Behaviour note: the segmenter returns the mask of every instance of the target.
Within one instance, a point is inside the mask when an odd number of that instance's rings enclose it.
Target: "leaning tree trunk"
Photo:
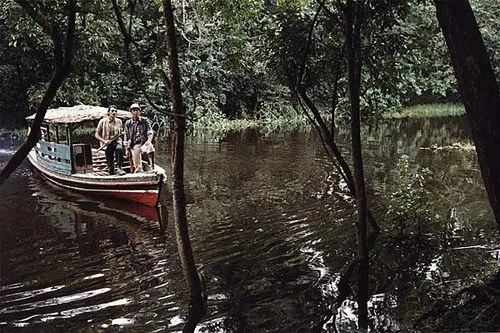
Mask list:
[[[368,310],[367,305],[369,288],[368,287],[369,259],[368,255],[367,228],[368,213],[361,146],[360,121],[361,49],[361,44],[360,37],[363,1],[348,0],[345,8],[346,12],[345,25],[346,23],[346,45],[348,70],[349,93],[351,108],[351,122],[352,152],[356,203],[358,213],[357,230],[357,241],[359,265],[358,274],[358,293],[357,297],[358,309],[358,324],[360,328],[366,330],[368,327]]]
[[[307,93],[307,89],[303,84],[303,80],[306,67],[307,59],[311,51],[312,39],[316,21],[326,2],[326,0],[320,2],[309,31],[306,50],[305,50],[303,59],[300,66],[295,88],[298,95],[298,99],[300,104],[303,108],[306,115],[319,134],[322,143],[328,155],[332,158],[335,167],[344,181],[345,181],[351,195],[356,198],[356,189],[353,176],[350,168],[347,162],[343,157],[335,141],[335,126],[334,122],[335,118],[335,110],[337,106],[337,91],[344,61],[339,61],[336,65],[337,68],[333,85],[332,100],[332,121],[329,129],[316,105]],[[367,210],[368,220],[375,232],[378,232],[380,229],[369,209]],[[301,101],[303,101],[311,113],[307,112]],[[346,49],[344,44],[343,49]]]
[[[477,156],[487,194],[496,220],[497,226],[500,230],[500,108],[499,88],[478,26],[468,0],[435,0],[437,17],[446,41],[459,88],[466,111],[476,149]]]
[[[175,34],[175,29],[172,4],[170,0],[163,0],[164,12],[167,28],[166,36],[169,49],[169,54],[168,61],[170,69],[170,93],[173,105],[173,114],[174,124],[171,155],[172,170],[173,206],[176,235],[179,254],[190,293],[190,302],[189,306],[190,310],[189,319],[184,328],[184,332],[193,332],[197,324],[201,318],[203,305],[202,287],[193,256],[191,244],[189,236],[187,215],[186,210],[186,199],[184,187],[184,162],[185,140],[186,123],[185,108],[182,99],[180,80],[180,73],[178,63],[178,55]]]
[[[4,183],[27,156],[30,151],[35,145],[39,139],[40,128],[45,116],[46,112],[50,105],[58,90],[70,72],[73,53],[73,45],[75,29],[76,13],[76,0],[72,0],[68,1],[67,12],[67,26],[65,39],[59,32],[59,29],[51,24],[49,20],[45,17],[33,7],[29,0],[15,0],[26,12],[42,29],[46,34],[50,36],[54,44],[54,54],[55,70],[48,87],[37,108],[37,112],[27,139],[19,148],[0,171],[0,186]]]

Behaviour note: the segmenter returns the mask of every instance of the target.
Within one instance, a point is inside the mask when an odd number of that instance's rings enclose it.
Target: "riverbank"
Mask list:
[[[383,114],[383,118],[389,119],[400,118],[427,118],[438,117],[459,116],[465,114],[465,109],[462,104],[448,103],[434,103],[430,104],[415,105],[401,109],[394,110]]]
[[[296,129],[310,127],[311,123],[304,113],[297,113],[285,112],[281,115],[277,112],[273,116],[260,119],[229,119],[221,117],[216,120],[207,121],[200,119],[189,123],[188,130],[190,133],[197,132],[210,132],[215,136],[232,132],[253,129],[257,129],[261,132],[273,132],[279,130],[283,131]],[[389,111],[380,115],[384,119],[423,118],[430,118],[456,116],[465,115],[465,109],[463,105],[451,103],[434,103],[430,104],[416,105],[400,109]],[[168,127],[169,122],[165,120],[161,120],[154,117],[149,117],[158,136],[162,137],[168,135],[169,130]],[[94,135],[95,127],[88,127],[76,129],[76,135]],[[325,121],[330,121],[329,115],[325,115]],[[19,132],[26,134],[26,130],[24,129]]]
[[[243,119],[229,120],[222,117],[215,122],[205,122],[202,120],[192,124],[193,130],[204,130],[213,131],[217,133],[224,133],[255,128],[255,129],[268,130],[270,131],[278,129],[294,129],[298,127],[310,126],[309,120],[304,113],[295,113],[292,117],[288,111],[281,117],[278,113],[270,119]],[[418,118],[429,118],[455,116],[465,115],[465,109],[463,105],[452,103],[433,103],[429,104],[416,105],[390,111],[382,114],[381,117],[385,119]],[[330,121],[327,115],[325,121]]]

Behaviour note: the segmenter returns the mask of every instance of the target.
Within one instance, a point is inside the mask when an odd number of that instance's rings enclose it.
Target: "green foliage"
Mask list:
[[[293,93],[300,65],[304,59],[309,31],[319,2],[308,0],[278,1],[261,0],[197,1],[174,1],[184,100],[192,120],[211,125],[229,119],[261,120],[265,122],[281,119],[294,119],[298,106]],[[53,106],[87,103],[106,105],[113,103],[124,109],[133,101],[140,102],[151,117],[156,112],[159,119],[166,117],[164,111],[171,107],[163,77],[168,70],[166,41],[161,1],[145,2],[118,1],[126,25],[130,23],[132,60],[139,72],[134,72],[124,50],[124,39],[118,28],[114,12],[109,2],[84,2],[79,4],[73,70],[54,100]],[[362,108],[364,117],[375,117],[404,105],[455,98],[457,94],[455,82],[442,35],[437,23],[432,3],[418,0],[398,1],[370,1],[364,11],[363,36]],[[3,124],[10,118],[16,124],[37,104],[53,72],[52,41],[13,0],[7,0],[0,9],[0,72],[3,78],[0,88],[0,118]],[[326,110],[331,107],[333,86],[339,70],[337,117],[342,118],[348,102],[343,46],[344,42],[342,2],[326,2],[327,11],[323,10],[317,18],[304,80],[309,93],[320,108]],[[498,52],[500,48],[499,23],[490,5],[486,1],[472,0],[472,5],[497,75],[500,71]],[[41,0],[34,3],[36,7],[64,32],[66,0]],[[148,102],[157,107],[153,112]]]
[[[384,118],[406,118],[408,117],[417,118],[440,117],[457,116],[465,114],[465,110],[464,106],[460,104],[448,103],[431,103],[433,104],[414,105],[409,107],[398,109],[393,109],[383,115]]]
[[[266,50],[269,55],[269,66],[273,68],[279,82],[290,89],[294,89],[299,71],[301,65],[305,55],[307,44],[308,30],[311,19],[310,14],[314,14],[295,10],[291,12],[287,10],[281,11],[278,7],[271,17],[273,23],[268,27],[267,34],[268,43]]]
[[[418,100],[420,96],[438,96],[445,97],[456,93],[456,85],[453,70],[450,64],[444,39],[436,19],[434,4],[426,2],[416,2],[406,16],[397,22],[387,34],[398,40],[400,46],[394,54],[395,70],[392,74],[393,80],[397,82],[395,88],[398,93],[402,103]]]
[[[444,38],[436,19],[435,8],[431,2],[421,1],[412,1],[410,11],[404,16],[398,19],[397,23],[386,34],[396,41],[398,46],[392,60],[394,64],[394,71],[389,71],[388,82],[395,82],[395,87],[391,88],[402,104],[411,104],[430,101],[436,101],[445,98],[449,100],[454,100],[458,94],[456,82]],[[470,0],[474,11],[494,69],[498,75],[500,71],[500,61],[498,57],[498,51],[500,44],[500,38],[498,34],[500,27],[497,17],[499,12],[491,9],[491,4],[485,1],[477,0]],[[389,66],[383,66],[385,71]]]
[[[51,61],[52,57],[50,40],[13,0],[8,0],[0,6],[0,60],[0,74],[2,78],[0,82],[0,125],[5,126],[18,126],[23,123],[24,117],[28,115],[29,93],[41,78],[45,76],[50,76],[52,69]]]
[[[81,103],[106,105],[112,103],[119,104],[119,100],[129,93],[133,86],[127,88],[127,72],[122,72],[123,62],[121,54],[122,45],[121,37],[113,20],[110,16],[109,9],[100,4],[87,3],[78,8],[80,12],[77,16],[76,35],[72,73],[62,86],[53,102],[53,106],[70,105]],[[14,1],[9,1],[7,6],[0,8],[0,26],[4,29],[7,36],[6,52],[12,65],[17,68],[17,72],[11,74],[17,79],[9,82],[19,81],[20,87],[29,98],[24,102],[23,109],[31,108],[38,103],[45,90],[53,71],[52,41]],[[49,0],[35,3],[37,7],[57,29],[64,33],[65,25],[65,1],[53,0]]]
[[[265,3],[254,1],[235,1],[233,2],[206,2],[201,4],[199,8],[184,9],[188,14],[198,18],[196,30],[189,26],[179,28],[184,31],[182,42],[180,65],[183,73],[191,73],[183,77],[183,84],[187,93],[184,96],[196,118],[201,121],[206,117],[208,122],[216,121],[221,117],[232,119],[250,119],[259,118],[261,106],[266,100],[264,96],[273,90],[274,84],[266,70],[266,59],[262,57],[260,49],[263,42],[263,35],[262,28],[267,24],[266,17],[263,13]]]
[[[420,229],[421,226],[430,225],[432,220],[436,218],[434,211],[431,205],[431,201],[432,194],[430,193],[428,183],[431,178],[432,174],[430,170],[425,168],[410,169],[409,156],[403,155],[399,161],[391,178],[394,182],[390,184],[387,190],[389,197],[389,201],[385,220],[389,229],[394,228],[403,232],[407,227],[411,230]]]
[[[487,50],[494,70],[496,75],[497,83],[500,76],[500,20],[498,20],[498,16],[500,13],[500,7],[498,3],[494,4],[488,1],[476,0],[471,0],[470,2],[474,13]]]
[[[230,29],[237,27],[243,28],[248,22],[258,19],[259,9],[263,7],[265,3],[264,0],[256,0],[252,1],[248,0],[228,0],[224,1],[203,1],[200,5],[200,14],[206,19],[210,18],[211,21],[220,23]]]
[[[363,54],[362,91],[361,102],[365,118],[377,111],[401,104],[399,98],[401,94],[394,84],[392,68],[396,58],[396,51],[399,44],[395,37],[385,31],[397,23],[397,19],[405,15],[407,9],[406,2],[395,3],[384,1],[378,1],[365,8],[366,19],[363,26]],[[347,110],[348,100],[344,44],[345,42],[343,9],[337,5],[329,6],[318,15],[308,54],[305,75],[301,80],[318,105],[328,108],[332,101],[333,85],[337,84],[338,93],[337,100],[338,106],[337,117],[343,117]],[[292,89],[295,87],[300,67],[304,60],[307,45],[307,41],[317,8],[316,3],[311,3],[309,7],[297,9],[297,7],[276,9],[268,32],[270,63],[280,83]]]

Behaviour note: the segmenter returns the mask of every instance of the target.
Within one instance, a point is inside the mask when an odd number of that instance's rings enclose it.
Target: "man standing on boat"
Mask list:
[[[110,105],[107,112],[107,116],[103,117],[99,122],[96,129],[95,138],[100,141],[101,147],[106,147],[105,152],[109,174],[112,175],[116,174],[123,175],[126,173],[122,170],[123,161],[122,132],[122,121],[116,117],[117,109],[116,105]],[[115,156],[116,154],[117,169],[115,173]]]
[[[151,168],[154,169],[154,155],[155,149],[152,143],[154,132],[148,119],[140,116],[141,108],[137,103],[133,103],[128,110],[131,112],[131,119],[126,120],[124,131],[124,139],[128,154],[131,154],[134,173],[143,172],[142,163],[142,153],[146,153],[148,157],[149,163]]]

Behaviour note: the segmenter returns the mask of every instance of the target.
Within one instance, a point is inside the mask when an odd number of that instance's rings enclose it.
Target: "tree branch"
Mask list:
[[[44,32],[50,35],[54,43],[55,65],[55,70],[48,87],[37,108],[36,115],[30,129],[30,132],[26,140],[13,155],[0,171],[0,186],[6,181],[27,156],[39,139],[40,128],[45,116],[46,112],[57,92],[64,80],[70,73],[72,57],[73,57],[72,50],[74,37],[76,16],[76,0],[68,0],[67,13],[68,20],[67,33],[65,43],[63,41],[64,37],[57,32],[57,28],[51,25],[45,16],[35,10],[29,5],[28,1],[22,0],[15,0],[21,7],[27,11],[34,21],[41,25]],[[65,44],[65,51],[63,48],[63,44]]]
[[[115,14],[119,29],[122,35],[124,42],[124,47],[127,59],[132,69],[132,72],[140,90],[148,102],[150,106],[158,112],[164,114],[169,114],[165,110],[156,105],[149,95],[144,85],[143,81],[141,77],[141,71],[138,65],[135,63],[134,58],[132,53],[131,44],[133,44],[133,39],[131,33],[132,22],[133,24],[132,17],[133,11],[135,7],[135,2],[132,3],[130,7],[131,12],[130,15],[128,29],[125,24],[121,9],[118,4],[116,0],[112,0],[112,4]],[[166,75],[162,72],[162,78],[168,80],[164,82],[167,87],[170,87],[170,83]]]
[[[54,31],[55,30],[53,26],[47,19],[47,18],[40,13],[35,10],[32,6],[31,1],[27,0],[15,0],[25,11],[42,29],[46,34],[52,37],[53,37]]]

